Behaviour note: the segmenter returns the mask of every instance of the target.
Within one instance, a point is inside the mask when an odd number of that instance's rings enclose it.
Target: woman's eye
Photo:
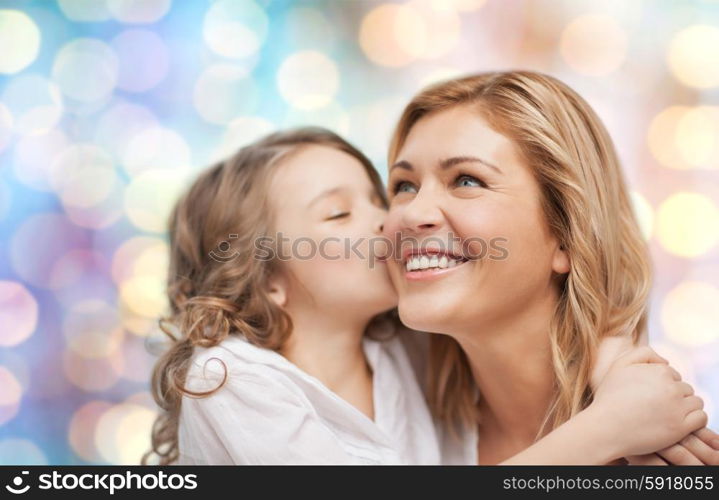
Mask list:
[[[454,184],[458,187],[487,187],[486,183],[480,180],[475,177],[468,175],[464,174],[457,177]]]
[[[346,212],[338,212],[333,214],[324,220],[330,221],[328,220],[334,220],[344,218],[350,215],[350,212],[344,211]]]
[[[402,192],[411,193],[415,193],[416,189],[414,185],[409,182],[405,181],[398,181],[394,186],[393,191],[395,195]]]

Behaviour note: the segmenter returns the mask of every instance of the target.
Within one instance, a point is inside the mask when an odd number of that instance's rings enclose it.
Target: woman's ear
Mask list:
[[[560,274],[567,274],[570,269],[570,262],[568,254],[563,245],[558,245],[554,252],[552,264],[552,268],[555,273]]]
[[[273,274],[268,283],[268,294],[270,297],[278,306],[283,307],[287,304],[287,289],[288,291],[287,280],[279,273],[273,273]]]

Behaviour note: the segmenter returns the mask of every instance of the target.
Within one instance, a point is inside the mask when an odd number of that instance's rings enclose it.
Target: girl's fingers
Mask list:
[[[697,456],[684,446],[681,444],[676,444],[659,451],[656,453],[669,463],[673,465],[703,465],[703,463]]]
[[[719,434],[710,429],[706,427],[699,430],[694,433],[697,437],[719,452]]]
[[[692,395],[684,398],[683,402],[685,410],[689,413],[695,411],[704,409],[704,404],[703,399],[696,395]]]
[[[668,465],[666,461],[656,454],[649,454],[645,455],[637,455],[626,457],[626,459],[629,465]]]
[[[687,451],[699,459],[703,464],[710,465],[719,465],[719,450],[716,450],[698,436],[697,433],[692,433],[681,440],[679,444],[683,446]]]
[[[707,426],[708,418],[707,413],[700,409],[692,411],[688,413],[684,420],[684,424],[686,429],[688,430],[687,434],[697,431]]]
[[[686,397],[694,395],[694,388],[689,384],[685,382],[680,382],[677,384],[680,390],[682,395]]]
[[[681,381],[682,379],[681,375],[677,370],[670,366],[668,366],[669,369],[671,373],[673,379],[677,381]]]

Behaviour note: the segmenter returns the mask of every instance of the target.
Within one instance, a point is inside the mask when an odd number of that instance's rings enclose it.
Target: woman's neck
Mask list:
[[[366,360],[362,344],[366,323],[349,321],[331,317],[327,315],[302,313],[290,311],[294,329],[280,352],[302,370],[318,379],[329,389],[364,413],[371,419],[374,414],[372,380],[372,372]]]
[[[480,441],[485,451],[492,449],[487,456],[496,457],[498,462],[522,450],[533,443],[540,429],[553,396],[554,380],[549,333],[551,319],[556,306],[554,297],[545,297],[535,304],[524,308],[511,317],[491,324],[483,324],[481,330],[456,336],[468,358],[472,372],[480,393]]]

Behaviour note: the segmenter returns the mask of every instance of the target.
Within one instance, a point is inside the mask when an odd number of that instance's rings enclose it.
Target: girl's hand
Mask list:
[[[623,354],[611,364],[605,376],[599,377],[593,403],[586,409],[603,425],[608,426],[609,435],[613,441],[616,457],[643,455],[666,449],[683,439],[690,434],[706,426],[707,416],[703,409],[703,401],[695,395],[691,386],[681,381],[680,375],[649,347],[641,346]]]
[[[613,363],[623,355],[627,353],[636,347],[633,343],[630,335],[617,335],[602,338],[598,347],[596,355],[594,360],[590,377],[590,385],[593,391],[595,391]]]
[[[668,447],[651,454],[627,456],[626,461],[632,465],[719,465],[719,435],[706,427],[686,436],[680,441]],[[627,335],[619,335],[605,338],[600,343],[591,375],[591,387],[596,389],[614,361],[634,348],[631,338]]]
[[[632,465],[719,465],[719,435],[706,427],[687,436],[678,443],[652,454],[626,457],[627,462]]]

